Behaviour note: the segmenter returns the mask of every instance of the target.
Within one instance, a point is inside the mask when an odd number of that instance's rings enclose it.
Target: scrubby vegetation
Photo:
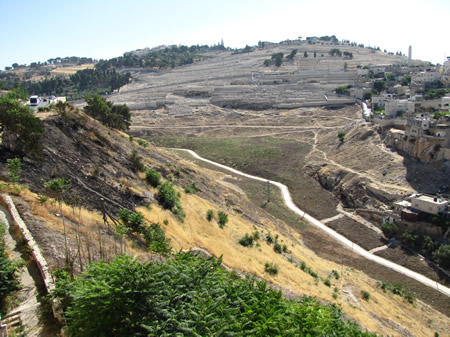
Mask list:
[[[332,56],[336,56],[340,57],[342,56],[342,52],[338,49],[336,48],[334,48],[330,50],[329,54]]]
[[[242,246],[247,247],[253,247],[254,243],[255,242],[259,240],[259,234],[256,230],[252,235],[249,235],[247,232],[239,241],[239,242]]]
[[[228,221],[228,216],[225,212],[221,211],[218,211],[218,223],[220,228],[224,228]]]
[[[300,267],[301,270],[307,273],[313,277],[313,278],[318,279],[318,277],[319,277],[317,273],[313,271],[312,270],[311,268],[307,266],[305,262],[301,262]]]
[[[338,134],[338,138],[341,144],[344,143],[345,139],[346,133],[345,131],[339,131]]]
[[[16,94],[12,93],[11,95],[8,94],[0,97],[0,133],[2,136],[2,145],[17,153],[24,155],[29,154],[29,155],[38,156],[41,150],[41,146],[40,139],[44,132],[41,121],[36,117],[34,115],[33,111],[16,100]]]
[[[30,81],[32,80],[21,81],[17,75],[13,74],[4,78],[4,87],[8,88],[18,83],[30,93],[38,95],[63,95],[67,96],[71,99],[78,99],[91,94],[98,94],[113,91],[128,83],[131,78],[130,72],[124,73],[117,72],[115,69],[102,70],[104,69],[85,69],[79,70],[74,74],[67,77],[60,75],[48,78],[38,81]],[[49,72],[46,76],[50,76]]]
[[[450,269],[450,245],[441,243],[441,242],[434,240],[429,236],[425,235],[425,236],[410,232],[410,231],[399,232],[397,224],[391,222],[382,223],[382,231],[388,238],[395,237],[403,242],[402,243],[412,249],[420,252],[445,269]],[[448,220],[435,216],[432,221],[434,224],[443,226],[444,232],[448,227]]]
[[[7,168],[8,172],[7,173],[7,177],[8,181],[12,183],[16,183],[19,182],[20,174],[22,169],[21,168],[21,162],[20,158],[15,158],[13,159],[7,159]]]
[[[158,223],[147,224],[144,220],[144,216],[140,212],[134,213],[127,209],[121,209],[118,215],[122,225],[130,232],[142,235],[151,251],[156,252],[162,254],[166,254],[171,252],[170,241],[166,239],[165,234]]]
[[[87,96],[85,98],[87,105],[84,110],[87,114],[96,119],[106,126],[123,130],[129,129],[131,119],[131,115],[129,107],[125,104],[121,105],[115,105],[111,102],[107,101],[102,97],[98,95],[93,95]]]
[[[155,187],[155,188],[159,186],[161,182],[161,177],[160,173],[155,170],[151,168],[147,168],[149,169],[146,169],[146,180],[151,186]]]
[[[371,296],[369,292],[363,290],[362,292],[361,290],[361,296],[364,300],[369,301],[369,300]]]
[[[438,89],[431,89],[427,90],[423,97],[426,100],[438,99],[444,96],[448,93],[450,93],[450,89],[440,88]]]
[[[200,190],[196,185],[195,183],[191,183],[191,184],[185,187],[184,188],[185,193],[190,194],[195,194],[195,193],[200,191]],[[177,172],[179,172],[178,170]]]
[[[5,225],[0,222],[0,313],[4,313],[4,301],[6,297],[14,291],[20,289],[19,273],[20,263],[12,261],[7,254],[4,240],[5,230]]]
[[[265,272],[272,275],[277,275],[279,271],[278,266],[272,263],[265,263]]]
[[[200,258],[190,253],[180,253],[165,262],[140,262],[128,256],[119,256],[109,264],[102,262],[91,265],[88,270],[72,281],[67,273],[59,273],[54,296],[61,298],[70,336],[79,336],[252,336],[375,336],[361,330],[357,324],[346,321],[340,309],[334,305],[324,305],[309,297],[300,298],[296,301],[283,299],[282,293],[268,287],[265,281],[260,282],[250,279],[243,279],[234,273],[230,273],[220,268],[221,260]]]
[[[379,285],[384,292],[390,292],[395,295],[398,295],[406,299],[409,303],[413,304],[415,302],[416,296],[412,293],[403,288],[400,284],[391,284],[390,282],[384,281]]]
[[[214,214],[213,210],[210,209],[207,211],[206,218],[209,222],[213,220],[211,219],[214,219]]]
[[[346,85],[348,86],[341,86],[336,88],[335,90],[336,94],[344,95],[348,95],[350,94],[349,90],[351,87],[351,85]]]
[[[155,50],[157,49],[150,50],[146,53],[139,56],[133,52],[126,53],[122,56],[106,60],[102,60],[96,64],[96,68],[102,70],[125,67],[149,68],[164,69],[191,64],[207,57],[201,55],[200,53],[210,50],[223,50],[226,48],[220,44],[215,46],[201,45],[193,45],[189,47],[184,45],[178,46],[172,46]]]
[[[167,181],[158,186],[158,200],[161,205],[166,209],[170,210],[178,217],[180,221],[184,222],[185,215],[181,205],[180,198],[173,187],[173,183]]]

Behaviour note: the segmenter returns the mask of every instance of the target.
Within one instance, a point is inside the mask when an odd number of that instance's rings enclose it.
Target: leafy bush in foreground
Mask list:
[[[335,305],[324,305],[310,297],[304,297],[294,301],[283,298],[281,292],[267,287],[266,282],[240,278],[236,273],[230,273],[220,267],[221,259],[198,257],[191,253],[179,253],[165,262],[139,262],[128,256],[119,256],[109,264],[102,262],[92,265],[73,282],[65,278],[57,281],[55,295],[62,299],[69,333],[73,336],[285,336],[376,336],[361,330],[356,323],[346,321],[340,309]]]

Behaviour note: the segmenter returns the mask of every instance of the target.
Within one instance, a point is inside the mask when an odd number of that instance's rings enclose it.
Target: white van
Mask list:
[[[34,95],[32,96],[30,96],[30,104],[31,106],[35,106],[39,105],[40,99],[38,96]]]

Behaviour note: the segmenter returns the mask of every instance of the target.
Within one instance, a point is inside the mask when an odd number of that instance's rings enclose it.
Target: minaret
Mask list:
[[[411,64],[412,56],[412,47],[410,44],[408,51],[408,66],[412,65]]]

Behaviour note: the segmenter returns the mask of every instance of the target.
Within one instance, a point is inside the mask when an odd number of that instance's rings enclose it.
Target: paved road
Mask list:
[[[281,190],[284,200],[285,205],[308,222],[318,227],[337,240],[358,254],[372,261],[405,275],[414,279],[429,287],[433,288],[450,297],[450,288],[444,286],[418,273],[385,259],[375,255],[367,251],[361,247],[325,225],[321,222],[298,208],[294,203],[287,187],[279,182],[272,181],[259,177],[250,175],[224,165],[212,161],[199,156],[198,154],[191,150],[185,149],[172,149],[175,150],[181,150],[190,153],[193,157],[231,172],[245,177],[267,183],[267,181],[276,186]]]

